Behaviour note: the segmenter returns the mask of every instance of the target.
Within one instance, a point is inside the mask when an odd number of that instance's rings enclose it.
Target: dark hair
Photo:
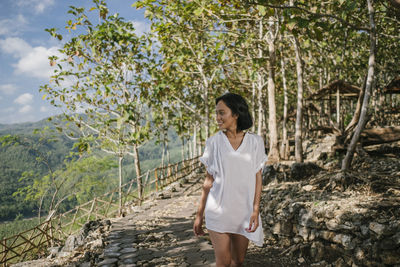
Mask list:
[[[234,115],[238,115],[237,124],[237,130],[239,131],[248,129],[253,126],[253,121],[249,111],[248,105],[243,97],[237,94],[233,93],[226,93],[216,99],[216,104],[218,104],[218,102],[222,100],[230,109]]]

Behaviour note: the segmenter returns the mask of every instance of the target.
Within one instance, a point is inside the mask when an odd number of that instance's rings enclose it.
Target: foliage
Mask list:
[[[37,215],[38,209],[37,201],[24,201],[29,191],[31,199],[37,193],[39,181],[48,174],[45,166],[36,160],[37,156],[34,152],[20,145],[0,145],[0,198],[0,221],[12,221],[21,213],[25,218]],[[71,182],[76,184],[78,188],[76,196],[72,196],[59,206],[61,212],[76,205],[81,204],[90,199],[96,194],[101,194],[116,186],[117,171],[115,168],[117,161],[98,150],[94,150],[91,158],[83,158],[79,160],[67,161],[67,168],[64,159],[69,156],[74,143],[60,133],[54,132],[52,139],[58,140],[54,142],[43,142],[48,144],[41,147],[43,153],[50,155],[51,165],[58,175],[71,175]],[[2,136],[18,134],[21,139],[38,144],[39,135],[30,133],[32,129],[43,127],[55,128],[51,123],[46,120],[22,125],[9,125],[1,131]],[[142,168],[146,170],[154,168],[160,165],[161,148],[154,139],[138,150],[142,161]],[[172,162],[180,159],[179,149],[180,143],[175,132],[171,130],[168,136],[170,143]],[[125,160],[124,165],[124,183],[136,177],[134,165],[131,161]],[[9,236],[12,232],[8,228],[2,232]],[[37,181],[35,185],[33,177],[27,175],[35,173]],[[20,178],[25,171],[25,180]],[[104,168],[101,172],[95,168]],[[90,164],[95,167],[90,168]],[[90,185],[94,186],[90,190]],[[15,228],[20,230],[23,228]]]

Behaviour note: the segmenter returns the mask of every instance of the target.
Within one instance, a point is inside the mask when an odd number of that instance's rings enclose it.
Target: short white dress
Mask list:
[[[208,172],[213,176],[214,180],[213,185],[208,195],[205,210],[205,220],[207,229],[222,233],[234,233],[243,235],[258,246],[262,246],[264,238],[261,218],[259,215],[259,226],[255,232],[249,233],[244,229],[249,227],[250,217],[252,213],[254,200],[256,180],[256,174],[264,165],[267,160],[264,147],[263,139],[258,135],[248,132],[245,135],[240,146],[234,150],[227,137],[221,130],[219,132],[207,139],[204,153],[200,160],[205,166]]]

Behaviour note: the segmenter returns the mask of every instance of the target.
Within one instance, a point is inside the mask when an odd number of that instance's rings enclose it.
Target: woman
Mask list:
[[[255,134],[243,131],[252,127],[252,121],[246,101],[239,95],[231,93],[227,93],[216,99],[216,118],[220,131],[211,137],[207,139],[204,153],[200,160],[206,167],[207,171],[200,202],[193,228],[195,236],[205,235],[202,227],[204,212],[206,225],[214,248],[217,266],[241,266],[244,260],[249,241],[250,240],[259,246],[263,246],[263,233],[260,215],[260,199],[262,183],[261,170],[267,159],[262,138]]]

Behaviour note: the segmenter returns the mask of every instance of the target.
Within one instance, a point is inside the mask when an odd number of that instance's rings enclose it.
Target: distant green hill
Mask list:
[[[20,146],[10,146],[0,147],[0,222],[14,219],[18,216],[28,217],[37,215],[37,203],[28,203],[11,195],[19,188],[28,185],[29,182],[20,182],[19,179],[23,171],[32,170],[38,171],[44,176],[48,170],[41,164],[37,163],[35,152],[24,147]],[[36,129],[42,129],[47,126],[54,129],[54,124],[46,119],[32,123],[28,123],[12,124],[8,125],[0,124],[0,136],[11,134],[22,136],[30,140],[37,141],[39,137],[32,132]],[[51,165],[54,170],[61,167],[65,158],[69,153],[74,143],[59,132],[55,132],[57,142],[46,143],[44,153],[51,153]],[[159,166],[161,162],[162,147],[155,142],[155,140],[151,140],[139,149],[139,153],[141,160],[141,167],[143,171]],[[171,162],[175,162],[181,160],[181,143],[176,133],[170,129],[169,134],[170,144],[169,142]],[[136,176],[132,157],[125,157],[123,173],[125,180],[131,179]],[[117,179],[117,169],[113,170]],[[102,154],[99,150],[96,154]],[[59,118],[54,119],[59,120]]]

